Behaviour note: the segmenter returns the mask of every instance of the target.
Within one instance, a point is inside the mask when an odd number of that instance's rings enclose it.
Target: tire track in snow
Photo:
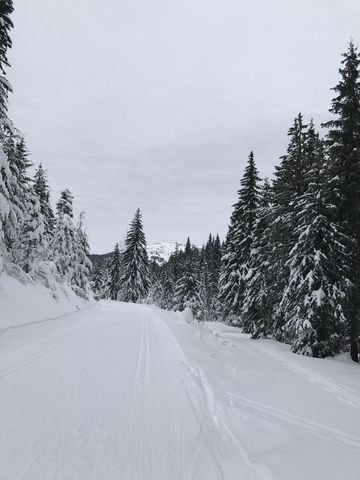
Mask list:
[[[140,323],[141,324],[140,331],[140,339],[138,352],[136,369],[135,371],[133,385],[134,393],[137,394],[140,388],[144,388],[149,382],[150,358],[150,349],[149,332],[149,328],[147,319],[141,318]]]

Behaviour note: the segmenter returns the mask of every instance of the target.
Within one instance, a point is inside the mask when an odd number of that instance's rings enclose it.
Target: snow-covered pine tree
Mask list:
[[[289,274],[289,269],[286,263],[290,252],[294,245],[296,240],[294,233],[296,227],[294,214],[294,209],[296,198],[303,194],[306,188],[305,181],[305,174],[308,166],[306,161],[305,150],[307,125],[303,124],[303,116],[299,113],[288,133],[290,139],[286,154],[282,156],[280,165],[275,167],[275,177],[273,183],[273,220],[272,227],[273,248],[270,262],[274,269],[274,278],[276,281],[273,287],[274,310],[273,315],[273,333],[278,340],[283,340],[283,333],[284,317],[281,308],[281,301],[284,290],[287,286]]]
[[[76,237],[76,230],[73,221],[73,197],[71,193],[68,189],[61,192],[60,198],[57,204],[57,212],[53,237],[52,244],[52,255],[59,274],[62,280],[70,284],[72,279],[77,258]]]
[[[29,209],[29,205],[34,204],[35,200],[28,198],[35,195],[30,185],[31,180],[28,176],[28,168],[33,165],[28,158],[29,154],[26,147],[24,139],[20,134],[14,130],[9,131],[4,144],[4,151],[7,156],[11,173],[7,178],[7,184],[8,188],[10,205],[11,207],[7,218],[4,225],[5,235],[8,250],[12,250],[17,239],[22,233],[24,223],[28,217]]]
[[[241,316],[244,326],[245,331],[252,334],[252,338],[256,338],[267,336],[271,330],[273,303],[273,286],[276,280],[273,278],[274,272],[270,260],[273,248],[273,236],[272,223],[273,219],[272,202],[272,191],[271,186],[267,178],[265,178],[260,194],[258,213],[257,219],[254,226],[253,241],[250,252],[249,270],[245,280],[244,300],[242,305]]]
[[[91,289],[93,293],[96,300],[101,300],[99,299],[105,298],[104,285],[104,269],[103,265],[99,264],[93,268],[90,285],[91,285]]]
[[[146,242],[145,235],[143,231],[142,218],[140,210],[138,208],[130,225],[125,242],[125,248],[122,255],[123,261],[123,270],[121,279],[122,293],[122,297],[124,301],[136,303],[138,301],[146,297],[150,284],[149,263],[146,248]]]
[[[8,59],[8,50],[12,45],[10,34],[13,24],[10,17],[13,11],[13,5],[12,0],[0,0],[0,275],[2,270],[3,257],[7,255],[7,238],[16,238],[17,218],[17,214],[11,201],[13,180],[9,162],[4,149],[6,137],[12,132],[12,125],[8,117],[8,97],[10,92],[12,92],[12,88],[6,77],[6,68],[10,66]]]
[[[109,274],[108,277],[107,296],[112,300],[119,300],[121,291],[121,273],[122,271],[121,256],[119,248],[119,244],[117,243],[114,248],[113,254],[112,255],[111,260],[108,266],[108,270]]]
[[[92,264],[90,260],[90,252],[87,234],[84,228],[84,211],[79,215],[79,219],[75,233],[75,243],[76,255],[71,283],[73,289],[77,295],[85,298],[89,298],[90,292],[90,277],[92,268]]]
[[[341,78],[334,90],[337,95],[333,98],[330,112],[336,117],[325,124],[328,129],[326,141],[331,163],[331,181],[332,201],[338,208],[338,221],[343,224],[346,234],[354,240],[350,255],[352,260],[351,273],[351,278],[353,285],[347,309],[350,334],[351,357],[353,361],[359,362],[358,340],[360,327],[360,191],[360,77],[359,73],[360,57],[355,44],[351,40],[347,52],[343,55],[342,66],[339,71]]]
[[[10,173],[8,161],[6,156],[1,145],[0,146],[0,276],[3,268],[3,259],[7,252],[5,240],[4,229],[4,225],[10,211],[9,198],[9,194],[5,179]]]
[[[22,268],[25,272],[31,274],[33,279],[37,279],[38,273],[42,271],[41,264],[48,260],[49,250],[49,245],[45,233],[44,218],[41,212],[39,200],[30,186],[26,191],[23,199],[25,211],[22,224],[18,234],[13,243],[10,254],[11,261]]]
[[[325,357],[339,353],[342,347],[346,324],[346,320],[344,308],[345,302],[348,298],[350,284],[349,275],[350,271],[347,252],[351,241],[343,234],[341,225],[334,221],[336,209],[328,200],[324,162],[319,158],[319,164],[314,164],[311,171],[307,175],[308,190],[298,198],[295,208],[295,217],[297,226],[295,232],[297,239],[295,246],[291,250],[287,264],[290,271],[288,285],[284,293],[282,301],[282,310],[284,314],[284,339],[290,343],[294,352],[317,357]]]
[[[198,274],[199,298],[200,298],[198,319],[204,321],[210,320],[211,318],[212,299],[210,282],[211,256],[211,249],[213,241],[211,235],[207,244],[208,248],[206,252],[206,245],[201,249],[200,258],[198,269]]]
[[[174,264],[170,263],[172,259],[176,265],[177,260],[174,260],[174,257],[171,257],[167,265],[163,267],[159,277],[159,281],[161,286],[158,288],[159,296],[156,304],[161,308],[167,310],[171,310],[174,305],[173,301],[176,281],[175,282],[174,268]]]
[[[45,230],[46,235],[50,241],[54,227],[55,219],[54,215],[53,210],[50,203],[50,192],[47,180],[46,172],[42,166],[42,164],[40,164],[35,173],[34,178],[34,190],[38,197],[40,204],[41,212],[44,216]]]
[[[260,179],[258,173],[255,163],[253,152],[250,152],[247,165],[243,176],[241,180],[241,187],[238,193],[238,201],[234,206],[226,242],[225,253],[222,258],[219,285],[219,298],[223,306],[226,316],[235,316],[235,322],[238,323],[242,305],[244,289],[244,280],[248,273],[250,254],[250,250],[259,201],[259,183]]]
[[[182,311],[186,308],[190,308],[194,317],[199,320],[202,319],[204,307],[202,298],[201,297],[201,288],[197,277],[197,273],[192,268],[188,268],[187,273],[184,274],[176,283],[174,295],[174,311]]]
[[[210,234],[207,242],[204,248],[204,255],[206,271],[203,273],[202,290],[205,291],[207,310],[207,315],[208,319],[217,320],[221,315],[221,307],[218,299],[219,291],[219,278],[221,263],[221,259],[222,255],[221,250],[221,243],[218,235],[215,237]]]
[[[4,138],[11,128],[11,123],[8,118],[8,96],[11,91],[12,93],[12,88],[6,77],[6,67],[10,67],[7,54],[8,50],[12,45],[12,41],[10,35],[10,30],[14,27],[10,16],[14,10],[12,0],[0,0],[0,142],[4,145]]]

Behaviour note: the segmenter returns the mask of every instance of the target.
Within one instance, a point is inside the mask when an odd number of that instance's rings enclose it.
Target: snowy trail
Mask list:
[[[344,362],[332,362],[331,377],[326,362],[314,369],[314,360],[288,355],[287,351],[272,343],[253,342],[234,329],[218,324],[207,327],[188,324],[176,315],[152,307],[105,301],[96,307],[48,322],[37,323],[1,333],[0,342],[0,480],[243,480],[323,479],[325,465],[327,480],[338,479],[346,467],[349,478],[359,479],[360,437],[360,389],[352,372],[360,373]]]

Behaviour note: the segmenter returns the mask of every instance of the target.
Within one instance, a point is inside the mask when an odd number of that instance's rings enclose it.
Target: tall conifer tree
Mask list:
[[[125,248],[122,256],[123,260],[123,271],[121,280],[122,286],[122,292],[123,300],[134,303],[146,297],[150,286],[150,278],[148,257],[146,249],[146,242],[145,235],[143,231],[142,218],[140,210],[138,208],[130,225],[125,242]]]
[[[38,197],[40,204],[41,211],[44,217],[45,227],[45,232],[48,238],[51,238],[53,232],[55,219],[53,211],[50,202],[50,196],[49,185],[48,187],[46,172],[42,166],[42,164],[40,164],[35,173],[34,180],[34,190]]]
[[[285,340],[291,343],[294,352],[317,357],[324,357],[338,353],[343,346],[342,341],[344,337],[346,322],[344,307],[345,301],[348,297],[350,283],[349,276],[350,271],[348,263],[347,251],[350,243],[342,231],[341,227],[335,220],[335,206],[329,203],[324,178],[323,164],[315,167],[308,174],[309,189],[299,197],[295,208],[296,228],[295,232],[297,239],[296,243],[290,253],[287,263],[290,271],[288,284],[284,292],[282,303],[282,310],[284,314],[284,334]]]
[[[333,194],[333,202],[338,207],[339,221],[343,223],[347,234],[354,240],[350,255],[352,259],[352,273],[351,278],[353,286],[347,310],[351,342],[351,356],[354,361],[359,362],[358,341],[360,318],[360,189],[360,79],[359,72],[360,56],[352,40],[347,51],[343,56],[342,65],[339,71],[341,78],[334,90],[336,95],[332,101],[330,112],[334,115],[333,119],[324,125],[328,130],[326,141],[331,163],[331,190]]]
[[[273,233],[272,224],[273,220],[272,199],[272,190],[268,179],[265,179],[262,186],[259,204],[257,220],[254,226],[253,241],[251,247],[248,273],[245,279],[245,286],[244,299],[242,307],[241,315],[245,333],[252,333],[253,338],[257,338],[268,335],[271,331],[272,324],[273,304],[273,287],[275,282],[273,266],[270,261],[273,248]]]
[[[235,204],[226,241],[225,253],[222,258],[221,270],[219,284],[220,293],[219,298],[223,304],[227,315],[233,315],[238,318],[241,310],[244,290],[244,281],[248,272],[250,253],[253,231],[256,219],[259,200],[259,178],[254,158],[253,151],[249,156],[248,161],[241,183],[241,187],[238,193],[238,202]]]
[[[111,300],[119,300],[120,296],[121,288],[121,257],[118,243],[114,246],[114,250],[108,268],[109,273],[108,282],[108,295]]]

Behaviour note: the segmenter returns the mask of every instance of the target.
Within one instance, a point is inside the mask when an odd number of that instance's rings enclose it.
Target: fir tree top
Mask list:
[[[239,199],[237,204],[234,207],[234,213],[237,223],[240,222],[244,225],[246,225],[248,233],[250,234],[256,219],[256,212],[259,202],[259,194],[260,190],[259,186],[260,178],[255,163],[253,151],[251,151],[249,155],[247,164],[242,178],[240,183],[241,187],[238,192]]]
[[[358,147],[360,142],[360,81],[359,72],[360,58],[357,49],[352,40],[349,43],[348,51],[342,55],[343,57],[342,63],[343,67],[338,70],[341,76],[340,82],[333,89],[337,95],[333,98],[331,107],[329,111],[338,117],[324,124],[325,127],[329,128],[328,137],[328,141],[332,154],[336,156],[337,154],[342,153],[342,149],[346,148],[350,152],[354,147]]]
[[[72,218],[73,216],[73,197],[71,193],[68,189],[65,189],[65,190],[61,192],[59,202],[58,200],[57,207],[57,213],[60,215],[67,215]]]

